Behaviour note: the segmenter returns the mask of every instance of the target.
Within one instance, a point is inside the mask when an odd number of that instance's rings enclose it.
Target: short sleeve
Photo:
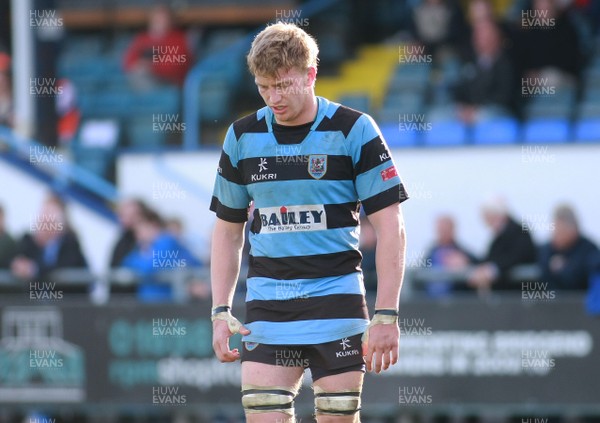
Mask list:
[[[390,151],[377,125],[369,115],[363,114],[359,119],[349,135],[350,147],[353,158],[355,181],[355,187],[366,214],[369,215],[395,203],[400,203],[408,199],[408,195],[402,182]]]
[[[237,166],[239,160],[238,155],[237,140],[233,130],[233,126],[230,126],[227,132],[222,152],[220,158],[210,208],[220,219],[235,223],[242,223],[248,220],[248,210],[250,199],[247,189],[243,181],[240,171]]]

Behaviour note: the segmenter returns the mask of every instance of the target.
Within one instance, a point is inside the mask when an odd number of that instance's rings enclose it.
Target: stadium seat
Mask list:
[[[117,118],[130,115],[135,110],[134,99],[131,92],[123,91],[102,91],[94,94],[88,106],[83,111],[84,115],[88,116],[103,117],[115,117]]]
[[[397,113],[418,113],[422,112],[424,103],[424,96],[421,92],[415,91],[408,91],[393,91],[389,92],[384,101],[384,108],[389,109],[393,109],[397,111]]]
[[[595,87],[593,88],[589,88],[585,90],[584,91],[583,96],[583,100],[585,103],[600,104],[600,87]]]
[[[574,135],[575,141],[580,142],[600,142],[600,117],[595,119],[583,119],[578,121],[575,125],[574,131]]]
[[[597,118],[600,114],[600,102],[597,103],[593,102],[584,102],[580,104],[577,116],[580,119],[593,118]]]
[[[403,65],[399,65],[396,70],[391,79],[389,85],[389,90],[403,90],[407,89],[412,90],[421,90],[425,89],[429,80],[430,67],[422,64],[407,64]]]
[[[465,144],[467,139],[467,129],[466,125],[459,121],[438,121],[432,123],[431,130],[424,132],[424,143],[428,146],[456,146]]]
[[[473,130],[473,142],[480,145],[499,144],[511,144],[517,141],[519,130],[519,125],[516,119],[510,118],[499,118],[480,122],[474,125]]]
[[[205,122],[224,119],[229,113],[230,97],[229,95],[230,91],[227,80],[226,78],[212,77],[205,81],[201,88],[201,92],[199,96],[201,115],[201,120]]]
[[[569,141],[570,131],[570,127],[569,122],[565,119],[534,119],[525,123],[524,128],[524,143],[560,143]]]
[[[370,102],[369,97],[365,94],[344,94],[339,98],[339,102],[344,105],[353,109],[366,113],[370,113]]]
[[[575,93],[574,89],[562,89],[546,96],[538,96],[531,98],[525,107],[525,114],[528,119],[543,118],[570,118],[575,100]]]
[[[398,122],[394,123],[386,123],[381,125],[380,128],[381,132],[389,147],[407,147],[416,146],[418,142],[419,134],[417,131],[412,130],[408,131],[400,130]]]
[[[137,115],[139,116],[158,113],[172,114],[177,113],[179,109],[180,95],[178,88],[168,88],[166,87],[146,92],[127,94],[133,98],[133,108],[128,115]]]
[[[128,146],[132,148],[141,150],[148,149],[153,149],[163,147],[166,145],[166,131],[159,129],[150,118],[133,118],[125,125],[128,142]]]
[[[397,124],[399,121],[399,114],[398,109],[392,108],[384,108],[379,110],[376,115],[376,119],[377,123],[381,125],[386,124]]]

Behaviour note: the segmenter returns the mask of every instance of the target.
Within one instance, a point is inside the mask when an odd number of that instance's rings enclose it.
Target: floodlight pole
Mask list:
[[[34,59],[33,55],[34,50],[33,41],[34,32],[30,24],[30,13],[33,8],[31,0],[11,0],[12,40],[12,92],[14,108],[14,129],[21,135],[25,137],[32,137],[36,122],[35,109],[32,95],[30,95],[30,78],[33,74]]]

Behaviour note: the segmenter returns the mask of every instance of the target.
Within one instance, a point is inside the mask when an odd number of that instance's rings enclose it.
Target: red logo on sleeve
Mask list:
[[[391,166],[391,167],[381,171],[381,176],[383,181],[386,181],[393,178],[398,176],[397,170],[396,170],[395,166]]]

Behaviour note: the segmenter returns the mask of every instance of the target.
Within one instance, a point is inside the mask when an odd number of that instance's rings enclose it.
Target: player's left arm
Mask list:
[[[377,281],[377,292],[375,310],[385,309],[398,311],[400,293],[404,272],[406,241],[404,222],[400,204],[395,203],[367,216],[375,229],[377,238],[376,255]],[[398,358],[399,342],[399,329],[397,323],[392,324],[373,324],[369,327],[367,341],[365,358],[368,372],[374,369],[377,374],[382,370],[387,370],[391,364],[395,364]]]

